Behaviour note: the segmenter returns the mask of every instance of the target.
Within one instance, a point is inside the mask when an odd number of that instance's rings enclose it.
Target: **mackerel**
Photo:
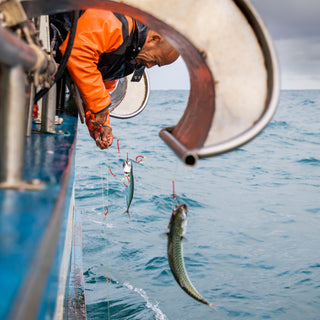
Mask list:
[[[182,251],[181,241],[186,231],[187,219],[187,206],[184,204],[180,204],[175,207],[172,211],[172,215],[168,226],[169,230],[168,235],[167,252],[170,268],[174,277],[176,281],[183,290],[190,296],[196,300],[207,305],[213,309],[215,309],[214,305],[206,301],[198,292],[192,284],[188,276],[185,268],[183,256]]]
[[[126,200],[127,208],[124,214],[128,214],[129,218],[130,217],[129,208],[131,204],[133,198],[134,190],[134,185],[133,170],[132,161],[128,160],[125,160],[123,163],[123,168],[125,181],[124,183],[126,187]]]

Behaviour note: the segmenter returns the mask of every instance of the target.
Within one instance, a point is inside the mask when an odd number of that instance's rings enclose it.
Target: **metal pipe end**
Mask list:
[[[174,127],[168,127],[170,128],[165,128],[160,131],[159,135],[165,142],[176,154],[184,163],[185,164],[189,166],[194,166],[199,158],[197,154],[194,150],[190,150],[185,147],[172,133]]]
[[[182,160],[186,165],[190,166],[194,166],[198,160],[200,158],[194,153],[188,153],[183,156]]]

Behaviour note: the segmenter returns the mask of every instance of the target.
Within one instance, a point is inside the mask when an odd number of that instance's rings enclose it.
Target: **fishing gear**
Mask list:
[[[117,142],[118,154],[120,154],[120,148],[119,139],[117,139]]]
[[[176,180],[172,179],[172,185],[173,191],[172,196],[173,194],[173,200],[175,201],[177,197],[175,191],[175,181]]]
[[[109,170],[113,177],[116,177],[117,175],[113,173],[110,167],[109,166]]]
[[[136,162],[139,163],[140,163],[146,158],[144,156],[140,155],[139,154],[136,158]]]

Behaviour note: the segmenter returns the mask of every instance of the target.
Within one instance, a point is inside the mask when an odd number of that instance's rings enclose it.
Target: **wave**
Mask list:
[[[273,120],[268,126],[268,128],[277,128],[281,127],[282,128],[288,128],[289,126],[289,124],[285,121]]]
[[[311,158],[306,158],[298,160],[297,163],[308,164],[308,165],[319,166],[320,164],[320,159],[315,159],[317,158],[309,157]]]
[[[134,292],[140,295],[146,303],[146,306],[147,308],[152,310],[155,314],[156,320],[167,320],[167,319],[166,315],[162,312],[158,305],[160,304],[156,303],[152,303],[146,292],[142,289],[140,288],[136,288],[130,284],[126,282],[124,284],[125,287]]]
[[[177,201],[186,203],[190,212],[187,239],[183,244],[186,269],[190,278],[204,295],[223,307],[219,308],[216,319],[260,319],[264,318],[291,319],[305,319],[303,311],[307,310],[309,319],[318,319],[320,256],[318,252],[317,224],[320,208],[317,201],[319,186],[317,176],[320,160],[317,153],[319,129],[317,121],[320,109],[320,91],[311,92],[291,91],[281,93],[280,107],[273,120],[263,133],[253,141],[233,152],[208,159],[201,159],[194,168],[184,168],[180,161],[158,136],[159,128],[174,125],[183,111],[189,92],[151,92],[150,104],[142,114],[130,121],[112,119],[115,133],[119,135],[121,155],[117,153],[117,139],[107,153],[96,148],[85,127],[80,129],[77,149],[76,206],[83,209],[84,272],[90,266],[95,266],[85,273],[88,319],[146,320],[153,319],[213,319],[212,311],[192,300],[175,283],[166,256],[166,238],[159,235],[166,232],[174,203],[172,195],[172,177],[176,182]],[[122,215],[125,205],[122,164],[127,152],[133,161],[138,154],[146,157],[143,163],[134,163],[135,191],[131,219]],[[108,202],[109,214],[104,221],[103,211],[102,184],[106,188],[107,174],[109,181]],[[103,260],[108,258],[108,274],[120,279],[123,283],[105,277],[107,263]],[[109,166],[117,176],[115,180],[109,171]],[[106,317],[109,309],[112,317]],[[102,221],[107,222],[107,229]]]
[[[134,286],[128,282],[122,283],[114,279],[101,275],[101,266],[94,266],[87,269],[84,273],[86,284],[90,286],[99,284],[108,286],[106,291],[103,290],[104,294],[102,296],[100,290],[99,298],[95,299],[95,303],[87,303],[87,312],[91,319],[113,319],[137,319],[137,320],[154,318],[157,320],[167,320],[166,316],[159,307],[159,303],[152,301],[145,290]],[[112,298],[109,299],[109,293]],[[142,297],[143,303],[140,302]],[[106,317],[108,313],[110,317]]]
[[[312,105],[316,103],[316,101],[309,99],[305,99],[302,103],[302,105],[306,106],[307,104],[307,106]]]

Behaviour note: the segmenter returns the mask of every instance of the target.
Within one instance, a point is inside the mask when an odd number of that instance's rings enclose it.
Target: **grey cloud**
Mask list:
[[[276,39],[281,39],[294,37],[313,36],[320,35],[320,0],[303,0],[305,1],[297,0],[253,0],[251,1],[265,22],[272,36]]]
[[[250,0],[253,4],[266,24],[274,41],[278,54],[283,88],[295,89],[302,88],[320,88],[320,26],[320,0],[314,0]]]

